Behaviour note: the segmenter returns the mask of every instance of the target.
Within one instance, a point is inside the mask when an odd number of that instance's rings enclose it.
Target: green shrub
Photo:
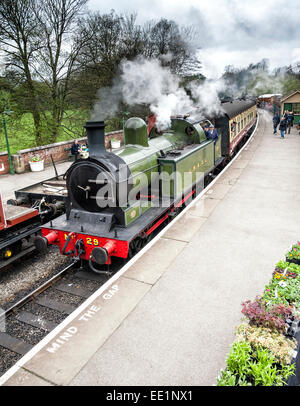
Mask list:
[[[221,371],[221,375],[217,379],[217,386],[282,386],[287,384],[287,379],[295,372],[295,364],[290,365],[278,363],[278,361],[272,352],[265,348],[263,348],[259,345],[254,348],[248,341],[235,341],[226,362],[227,365],[225,370]]]

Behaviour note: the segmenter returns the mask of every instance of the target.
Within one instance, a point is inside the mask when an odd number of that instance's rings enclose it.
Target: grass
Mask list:
[[[6,117],[6,123],[10,149],[10,153],[15,154],[20,150],[37,147],[34,135],[34,122],[31,113],[26,113],[19,117],[14,117],[14,115]],[[83,137],[86,135],[83,126],[89,118],[89,111],[76,111],[68,110],[65,114],[56,142],[61,142]],[[114,131],[121,128],[115,119],[107,121],[106,132]],[[0,152],[3,152],[7,150],[4,134],[3,126],[0,126]],[[49,137],[47,141],[47,130],[45,122],[41,123],[45,128],[43,132],[43,145],[50,144]]]

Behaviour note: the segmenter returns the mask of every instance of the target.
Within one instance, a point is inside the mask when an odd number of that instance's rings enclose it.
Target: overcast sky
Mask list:
[[[125,13],[138,12],[138,22],[142,23],[147,20],[165,18],[174,20],[180,24],[197,26],[200,34],[198,44],[201,49],[199,57],[203,65],[203,73],[209,77],[217,77],[222,74],[225,66],[231,64],[237,67],[242,67],[259,61],[264,58],[269,59],[271,68],[292,64],[300,61],[300,0],[233,0],[131,0],[127,2],[123,0],[89,0],[88,6],[92,10],[98,10],[102,13],[107,12],[113,9],[118,13]]]

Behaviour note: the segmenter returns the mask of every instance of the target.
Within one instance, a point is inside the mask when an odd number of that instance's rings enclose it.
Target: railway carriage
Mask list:
[[[256,122],[257,111],[256,102],[249,100],[242,100],[240,101],[236,100],[231,102],[223,103],[222,106],[224,113],[223,115],[215,119],[215,125],[222,137],[221,150],[223,156],[230,158],[235,153],[240,142],[245,139],[246,136]]]
[[[26,251],[21,253],[22,249],[22,243],[24,239],[28,239],[33,234],[39,232],[40,228],[40,223],[38,210],[24,207],[8,205],[2,203],[2,199],[0,194],[0,268],[7,265],[14,259],[22,254],[28,253],[33,250],[33,244],[31,247],[27,247]]]
[[[25,255],[30,253],[36,249],[31,238],[40,233],[41,224],[46,222],[63,213],[65,209],[66,192],[65,181],[62,176],[53,178],[44,181],[16,191],[14,199],[9,199],[5,205],[2,201],[0,194],[0,270]]]

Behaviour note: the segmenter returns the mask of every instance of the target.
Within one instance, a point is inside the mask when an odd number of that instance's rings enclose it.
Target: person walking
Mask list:
[[[280,122],[280,118],[278,114],[276,113],[273,118],[273,126],[274,130],[273,134],[277,134],[277,128]]]
[[[286,131],[286,121],[284,117],[282,117],[280,123],[279,127],[281,134],[281,138],[283,139],[285,138],[284,135]]]

